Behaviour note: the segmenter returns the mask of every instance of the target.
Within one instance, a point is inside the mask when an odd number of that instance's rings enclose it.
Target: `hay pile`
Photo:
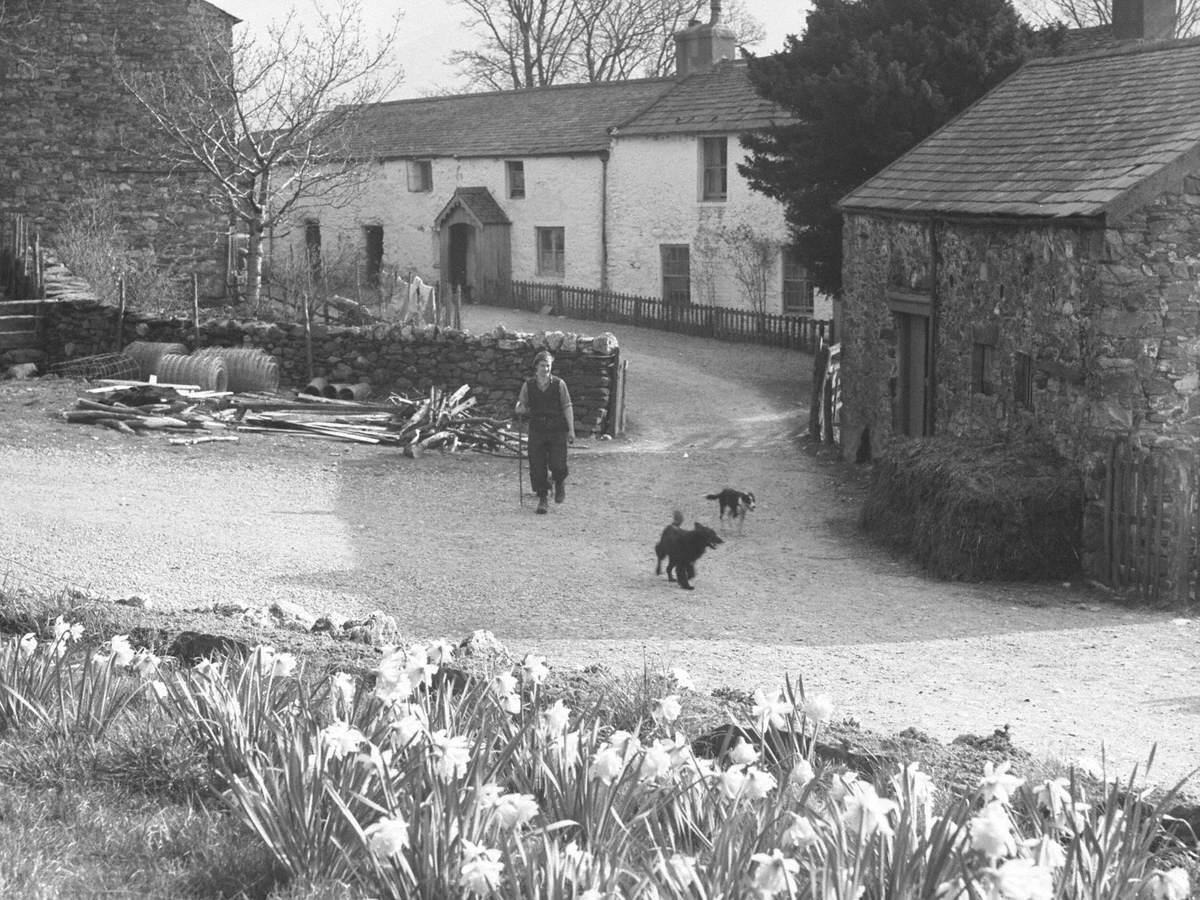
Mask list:
[[[894,442],[877,458],[860,520],[865,531],[893,547],[911,555],[939,578],[974,580],[1044,580],[1068,577],[1078,572],[1082,499],[1080,476],[1072,466],[1042,445],[1020,441],[986,444],[950,437],[936,437],[915,441]]]

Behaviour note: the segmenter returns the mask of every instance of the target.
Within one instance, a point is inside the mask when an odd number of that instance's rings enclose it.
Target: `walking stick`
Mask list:
[[[524,441],[523,436],[523,419],[518,418],[518,480],[519,504],[523,509],[523,445]]]

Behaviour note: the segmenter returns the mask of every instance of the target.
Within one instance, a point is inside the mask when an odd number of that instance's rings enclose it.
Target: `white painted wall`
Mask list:
[[[290,230],[276,230],[273,258],[283,260],[289,250],[303,259],[305,220],[315,219],[321,226],[323,252],[328,259],[340,239],[361,254],[365,246],[363,226],[380,224],[384,230],[384,266],[395,266],[406,275],[411,269],[428,282],[440,280],[438,238],[432,224],[458,187],[487,187],[511,221],[512,271],[513,279],[590,286],[600,285],[601,266],[602,165],[598,157],[524,157],[525,199],[507,197],[505,159],[475,158],[436,158],[432,160],[432,192],[409,192],[407,160],[389,160],[375,166],[365,184],[336,203],[322,202],[296,209]],[[536,227],[563,227],[565,231],[564,275],[561,279],[536,275]]]
[[[700,157],[699,136],[616,136],[610,159],[609,285],[613,291],[661,297],[661,244],[687,244],[690,248],[693,302],[746,308],[750,305],[729,261],[727,246],[719,235],[744,224],[781,246],[788,240],[783,208],[778,202],[751,190],[747,182],[737,173],[736,164],[746,158],[735,134],[728,134],[728,198],[722,202],[707,202],[700,200]],[[782,257],[778,255],[769,269],[766,312],[782,311]]]

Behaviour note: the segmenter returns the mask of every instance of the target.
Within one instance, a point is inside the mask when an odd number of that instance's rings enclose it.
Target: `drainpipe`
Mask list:
[[[601,190],[600,231],[601,242],[600,249],[600,292],[606,292],[609,288],[608,265],[608,236],[607,232],[608,220],[608,165],[610,157],[610,150],[601,151],[599,156],[601,164]],[[609,128],[610,139],[616,132],[616,128]]]

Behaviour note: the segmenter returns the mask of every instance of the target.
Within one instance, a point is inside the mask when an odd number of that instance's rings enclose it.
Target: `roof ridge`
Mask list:
[[[577,82],[547,85],[530,88],[510,89],[500,89],[488,91],[469,92],[379,101],[369,105],[375,107],[415,104],[470,98],[483,98],[514,95],[529,95],[538,93],[563,92],[575,89],[596,89],[622,87],[629,85],[648,85],[658,83],[667,84],[677,79],[660,76],[634,79],[624,79],[595,82]]]
[[[1200,46],[1200,37],[1157,40],[1134,40],[1124,45],[1088,51],[1082,53],[1035,57],[1026,61],[1021,68],[1033,66],[1059,65],[1094,59],[1135,55],[1183,49]]]

